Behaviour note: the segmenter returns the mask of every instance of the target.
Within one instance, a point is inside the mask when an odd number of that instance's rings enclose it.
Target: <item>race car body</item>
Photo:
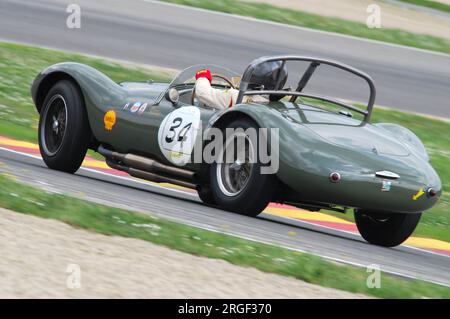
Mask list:
[[[370,77],[363,72],[334,61],[296,56],[276,56],[257,59],[250,64],[242,75],[221,67],[212,65],[198,65],[185,69],[169,83],[139,82],[116,83],[100,72],[88,66],[75,63],[62,63],[51,66],[40,73],[32,85],[32,96],[41,118],[39,132],[41,153],[48,167],[74,173],[79,167],[88,148],[94,149],[106,157],[108,165],[137,177],[158,182],[167,182],[196,189],[205,203],[243,214],[255,216],[261,212],[270,201],[284,203],[310,210],[329,209],[344,211],[354,209],[356,222],[363,237],[371,243],[386,246],[397,246],[410,235],[418,223],[421,213],[435,204],[441,192],[441,183],[430,163],[425,148],[415,134],[400,125],[384,123],[372,124],[370,120],[375,99],[375,87]],[[193,159],[196,147],[205,151],[209,141],[204,139],[205,133],[214,128],[224,131],[228,129],[276,129],[278,146],[271,156],[277,156],[277,170],[271,174],[262,174],[259,169],[269,163],[251,162],[246,156],[244,162],[234,159],[232,164]],[[315,69],[322,65],[331,66],[348,72],[362,79],[367,83],[370,93],[366,109],[325,96],[303,93]],[[253,72],[259,65],[273,61],[288,62],[306,62],[309,66],[303,74],[289,75],[295,79],[296,89],[265,90],[263,86],[256,89],[249,84]],[[208,67],[216,77],[214,87],[225,89],[235,87],[240,90],[235,106],[222,110],[201,103],[195,98],[195,71]],[[245,155],[254,151],[255,143],[247,139],[243,148]],[[248,96],[265,96],[264,103],[253,103]],[[269,147],[274,139],[272,131],[265,142]],[[229,136],[220,141],[226,150]],[[327,108],[324,104],[332,104],[334,109]],[[322,103],[316,106],[312,100]]]

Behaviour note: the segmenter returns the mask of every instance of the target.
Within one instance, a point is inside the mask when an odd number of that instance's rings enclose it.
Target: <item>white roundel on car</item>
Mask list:
[[[162,153],[169,161],[177,165],[184,165],[189,162],[200,128],[201,124],[200,110],[196,107],[192,106],[185,106],[177,109],[167,115],[162,122],[159,128],[158,135],[158,142]]]

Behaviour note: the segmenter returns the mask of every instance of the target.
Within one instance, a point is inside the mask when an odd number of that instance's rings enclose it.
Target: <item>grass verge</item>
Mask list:
[[[38,141],[36,131],[38,120],[38,115],[32,102],[29,91],[32,81],[39,71],[54,63],[65,61],[74,61],[88,64],[100,70],[116,81],[132,80],[136,81],[149,79],[162,80],[169,80],[169,75],[147,68],[140,68],[136,66],[125,65],[110,61],[87,57],[85,56],[33,47],[0,42],[0,134],[14,138],[34,142]],[[373,122],[388,122],[397,123],[411,129],[424,143],[430,155],[431,161],[441,178],[445,190],[439,204],[424,214],[420,223],[414,234],[416,236],[421,236],[444,240],[450,242],[450,217],[448,213],[450,209],[450,172],[447,167],[450,160],[450,123],[432,119],[421,116],[398,111],[375,108]],[[353,214],[341,214],[330,212],[336,216],[351,220],[353,219]]]
[[[242,1],[232,0],[162,0],[167,2],[238,15],[303,27],[332,32],[380,41],[447,53],[450,53],[450,40],[428,35],[423,35],[397,29],[382,28],[378,29],[370,29],[365,24],[334,17],[327,17],[311,13],[282,8],[272,5],[260,3],[250,3]]]
[[[0,42],[0,133],[6,135],[24,140],[36,142],[37,138],[36,131],[38,123],[38,116],[30,95],[30,87],[36,75],[45,68],[56,63],[70,61],[88,64],[110,76],[114,80],[118,82],[129,80],[143,81],[151,79],[156,80],[170,80],[169,74],[134,65],[125,65],[118,62],[88,57],[81,55],[29,46]]]
[[[107,235],[116,235],[144,240],[192,254],[213,258],[223,259],[235,265],[254,267],[262,271],[294,277],[311,283],[353,292],[384,298],[450,298],[450,288],[437,285],[417,280],[406,280],[382,274],[381,289],[371,289],[367,287],[366,282],[368,275],[364,269],[332,263],[313,255],[295,252],[290,250],[270,245],[253,242],[222,234],[203,230],[162,219],[155,216],[131,212],[92,203],[62,195],[48,193],[16,182],[0,174],[0,206],[22,213],[59,220],[74,226],[98,232]]]
[[[450,13],[450,5],[436,1],[426,0],[399,0],[399,1],[407,3],[425,7],[445,12]]]

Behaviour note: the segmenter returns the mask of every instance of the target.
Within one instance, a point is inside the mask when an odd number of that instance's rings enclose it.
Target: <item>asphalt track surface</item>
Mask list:
[[[195,64],[208,63],[219,64],[241,72],[251,60],[264,55],[283,54],[297,54],[335,59],[359,68],[372,76],[377,87],[377,104],[417,112],[450,118],[450,55],[429,52],[304,29],[262,22],[145,0],[79,0],[75,2],[81,6],[81,29],[70,29],[66,28],[67,6],[73,0],[44,0],[40,1],[0,0],[0,39],[39,45],[179,69]],[[317,78],[313,80],[311,90],[350,99],[363,101],[367,96],[367,89],[353,78],[328,72],[324,69],[318,71]]]
[[[430,114],[449,117],[448,105],[450,98],[450,56],[436,54],[321,33],[292,28],[221,15],[212,16],[204,12],[145,1],[78,1],[82,8],[82,29],[70,30],[65,27],[67,1],[0,1],[0,38],[4,39],[175,68],[179,68],[198,63],[213,63],[241,69],[252,59],[267,54],[293,53],[333,58],[361,68],[373,76],[378,86],[378,103]],[[22,181],[55,192],[64,192],[95,202],[155,214],[191,225],[312,253],[334,260],[361,266],[376,264],[384,271],[443,284],[450,285],[450,259],[444,256],[408,247],[384,248],[369,245],[357,235],[323,228],[299,221],[294,221],[263,214],[256,218],[241,216],[202,205],[195,195],[84,169],[74,176],[46,169],[42,160],[0,149],[0,161],[7,165],[1,169],[14,174]],[[293,230],[297,236],[289,235]]]
[[[203,205],[195,194],[188,193],[174,189],[165,188],[131,179],[103,173],[89,169],[82,168],[74,175],[59,172],[48,169],[41,159],[0,148],[0,172],[13,174],[18,180],[39,188],[52,192],[69,194],[82,199],[115,207],[147,213],[166,218],[186,224],[261,242],[273,244],[318,255],[334,261],[365,267],[374,264],[379,265],[383,271],[406,277],[417,278],[450,286],[450,257],[411,247],[384,248],[371,245],[365,242],[359,235],[325,228],[304,222],[282,218],[267,214],[262,214],[255,218],[243,216]],[[296,235],[292,236],[293,231]]]

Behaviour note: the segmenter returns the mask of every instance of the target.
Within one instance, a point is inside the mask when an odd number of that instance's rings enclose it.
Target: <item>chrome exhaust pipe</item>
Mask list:
[[[188,188],[196,189],[196,184],[181,180],[173,178],[160,175],[153,173],[122,165],[119,164],[110,159],[106,160],[107,165],[114,169],[126,172],[131,176],[143,179],[154,182],[161,183],[169,183]]]
[[[189,180],[193,180],[195,173],[191,171],[175,167],[168,166],[158,162],[152,159],[132,154],[124,154],[109,150],[104,147],[100,145],[97,152],[101,154],[107,158],[112,160],[116,162],[120,162],[129,167],[142,171],[156,174],[159,173],[163,173]]]
[[[186,179],[194,179],[194,172],[189,171],[184,169],[173,167],[162,164],[154,160],[131,154],[127,154],[124,158],[124,163],[134,168],[145,171],[166,173]]]

